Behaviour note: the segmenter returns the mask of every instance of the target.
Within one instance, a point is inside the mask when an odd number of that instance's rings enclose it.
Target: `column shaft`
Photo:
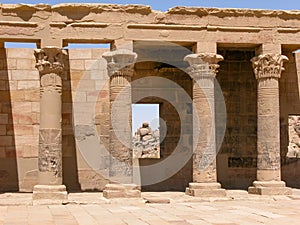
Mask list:
[[[131,78],[134,72],[133,67],[138,55],[130,50],[123,49],[119,49],[114,51],[108,52],[103,54],[103,58],[107,61],[107,67],[110,78],[110,111],[111,115],[110,128],[110,165],[109,172],[111,184],[107,184],[103,192],[103,196],[107,198],[134,197],[140,197],[140,193],[139,186],[133,184],[133,159],[131,145],[132,134],[131,127],[132,116],[131,111],[132,98],[131,97]]]
[[[257,150],[258,154],[257,159],[257,181],[253,181],[253,186],[248,189],[249,193],[264,195],[286,195],[291,194],[291,190],[285,186],[285,182],[281,181],[280,160],[280,127],[279,92],[278,82],[281,76],[282,69],[284,71],[283,63],[288,58],[280,54],[273,54],[263,54],[255,57],[251,60],[256,78],[258,80],[257,119]]]
[[[113,158],[112,159],[110,167],[110,177],[118,176],[131,177],[132,175],[132,161],[131,138],[131,123],[132,119],[131,106],[132,102],[131,93],[131,89],[130,85],[131,81],[131,75],[122,74],[118,73],[119,74],[112,75],[110,79],[110,106],[111,114],[110,139],[110,152]],[[116,99],[121,93],[123,95],[117,99]],[[128,179],[128,183],[132,182]],[[119,124],[116,126],[113,124]]]
[[[269,78],[265,79],[258,79],[258,100],[257,116],[258,114],[257,123],[257,149],[258,153],[257,164],[257,181],[270,181],[274,180],[279,181],[281,180],[280,163],[280,138],[279,109],[279,99],[278,78]]]
[[[36,67],[39,71],[40,75],[40,118],[39,141],[38,168],[38,185],[34,186],[33,196],[34,204],[48,204],[52,203],[59,204],[63,203],[67,198],[66,187],[62,183],[62,129],[61,125],[62,115],[62,101],[61,97],[62,89],[62,82],[61,75],[63,71],[63,52],[60,48],[54,47],[46,47],[35,51],[36,62]]]
[[[196,121],[198,118],[198,125],[194,128],[194,132],[197,128],[198,137],[193,138],[197,142],[193,144],[195,147],[193,157],[193,182],[217,182],[216,171],[216,164],[215,123],[215,118],[214,85],[214,78],[208,78],[204,77],[194,82],[193,91],[193,106],[197,116]]]
[[[184,60],[190,64],[188,71],[191,76],[194,80],[193,93],[193,111],[194,115],[193,122],[193,143],[194,147],[193,160],[193,181],[186,190],[186,193],[193,196],[201,196],[205,197],[214,196],[226,196],[225,189],[221,189],[221,185],[217,181],[216,156],[216,144],[215,121],[215,106],[214,83],[219,65],[217,63],[223,59],[223,56],[212,53],[200,53],[198,54],[193,54],[186,56]]]

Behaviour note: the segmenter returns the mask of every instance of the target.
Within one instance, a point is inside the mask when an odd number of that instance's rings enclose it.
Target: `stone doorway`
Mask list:
[[[192,152],[192,98],[189,102],[184,100],[183,93],[191,98],[192,92],[192,81],[189,75],[179,69],[170,67],[164,65],[158,71],[151,67],[148,70],[140,69],[150,65],[156,65],[152,62],[135,63],[135,74],[132,81],[132,97],[133,103],[144,104],[159,104],[159,111],[160,123],[164,134],[160,136],[160,158],[139,158],[138,161],[142,190],[143,191],[184,191],[185,189],[192,180],[192,162],[191,157],[186,161],[173,162],[173,165],[182,164],[178,171],[170,166],[165,166],[165,162],[173,158],[175,150],[185,152],[191,156]],[[168,84],[172,83],[171,88]]]

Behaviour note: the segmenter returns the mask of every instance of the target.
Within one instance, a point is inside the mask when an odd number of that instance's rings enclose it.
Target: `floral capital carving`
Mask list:
[[[187,71],[195,80],[199,79],[208,78],[215,78],[216,75],[218,71],[219,66],[218,63],[219,62],[223,60],[223,56],[219,55],[220,54],[208,53],[200,53],[196,54],[192,54],[185,56],[184,61],[188,62],[190,66],[188,67]]]
[[[284,71],[283,63],[289,59],[284,55],[278,54],[261,54],[261,55],[254,57],[251,59],[252,65],[256,79],[271,78],[278,78],[278,80],[281,76],[281,72]]]
[[[125,49],[118,49],[118,50],[107,52],[102,55],[102,56],[107,62],[107,68],[109,76],[118,75],[131,76],[133,75],[133,71],[134,63],[136,62],[137,58],[137,54],[129,50]]]
[[[34,55],[36,59],[36,67],[40,73],[42,75],[51,73],[60,74],[63,70],[64,66],[63,61],[63,55],[67,53],[66,52],[60,48],[51,46],[49,46],[41,49],[37,49],[34,51]]]

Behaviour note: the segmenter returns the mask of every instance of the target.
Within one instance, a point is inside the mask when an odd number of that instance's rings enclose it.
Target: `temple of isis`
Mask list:
[[[124,197],[140,197],[141,191],[181,191],[192,196],[226,196],[225,189],[244,189],[253,194],[268,195],[289,195],[292,188],[300,188],[300,89],[300,56],[297,52],[300,47],[300,11],[200,8],[175,7],[165,12],[152,10],[149,6],[135,5],[69,4],[47,5],[1,4],[0,21],[0,192],[31,192],[35,203],[61,203],[67,200],[67,193],[77,191],[99,191],[107,198]],[[134,104],[158,104],[161,122],[159,156],[155,158],[134,158],[132,152],[132,106]],[[5,48],[5,42],[35,43],[37,48]],[[97,48],[68,48],[72,44],[86,44],[105,46]]]

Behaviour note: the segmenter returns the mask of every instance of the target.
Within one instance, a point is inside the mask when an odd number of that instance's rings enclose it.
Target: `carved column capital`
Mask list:
[[[192,54],[185,56],[184,61],[188,62],[190,66],[189,65],[188,71],[192,77],[196,80],[206,78],[215,78],[216,75],[218,71],[219,66],[218,63],[219,62],[223,60],[223,58],[221,55],[213,53],[199,53],[197,54]]]
[[[130,76],[130,78],[133,74],[134,63],[135,63],[137,58],[137,54],[129,50],[125,49],[121,49],[117,50],[104,53],[102,56],[107,62],[107,67],[109,76]]]
[[[63,70],[64,66],[63,59],[63,55],[67,53],[66,52],[60,48],[52,46],[48,46],[41,49],[35,49],[34,53],[36,60],[36,67],[41,75],[53,73],[60,75]]]
[[[281,76],[281,72],[284,71],[283,63],[289,59],[284,55],[278,54],[261,54],[261,55],[254,57],[251,59],[252,65],[256,79],[273,78],[278,78],[278,80]]]

